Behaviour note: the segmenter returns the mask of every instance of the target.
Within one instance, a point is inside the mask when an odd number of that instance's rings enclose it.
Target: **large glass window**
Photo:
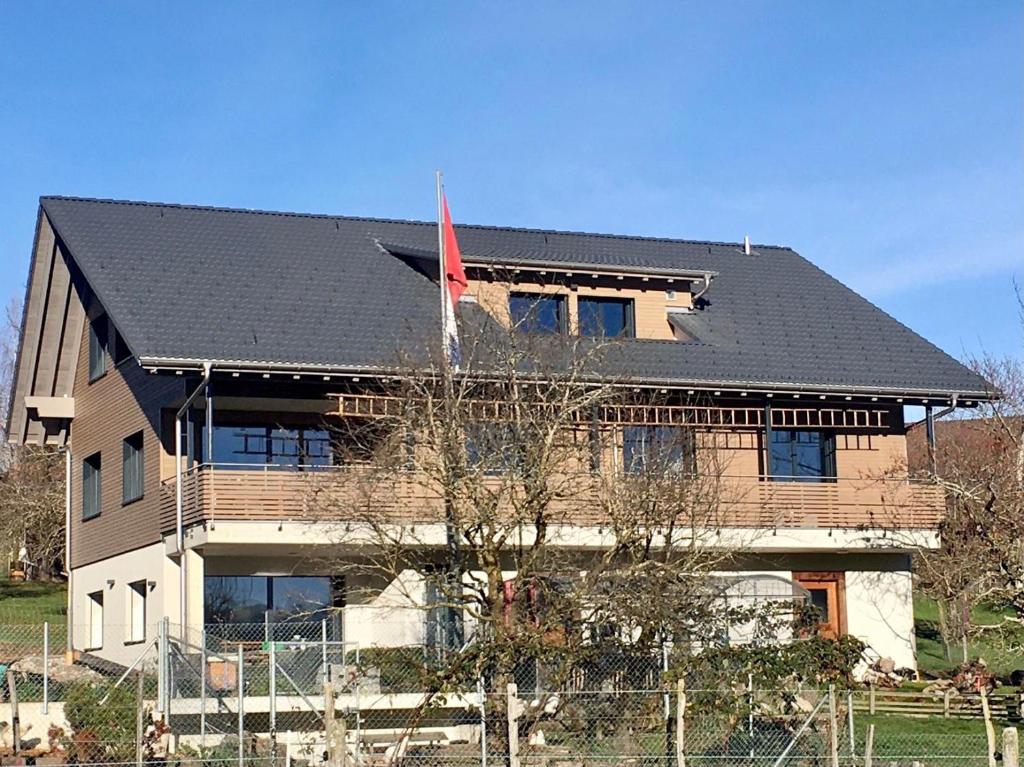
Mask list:
[[[696,474],[696,455],[694,435],[691,429],[675,426],[630,426],[623,429],[623,466],[626,473],[664,472]]]
[[[266,425],[215,425],[213,437],[213,463],[234,464],[239,467],[272,465],[298,467],[325,466],[333,464],[333,456],[330,433],[326,428],[309,426],[289,427]],[[202,430],[201,451],[206,446],[205,425]]]
[[[596,337],[635,337],[633,303],[631,299],[624,299],[580,296],[578,300],[579,328],[580,335]]]
[[[566,333],[567,329],[567,319],[565,296],[547,294],[514,292],[509,294],[509,309],[512,325],[517,331],[536,334]]]
[[[93,518],[99,515],[101,510],[101,453],[95,453],[84,460],[82,466],[82,519],[85,520]]]
[[[331,577],[326,576],[208,576],[204,578],[205,622],[223,639],[261,639],[268,626],[277,625],[273,637],[287,639],[296,636],[319,638],[321,621],[332,616],[331,608],[335,603]],[[217,630],[217,626],[235,627],[229,630]]]
[[[835,451],[835,440],[834,435],[818,431],[778,429],[772,431],[770,445],[771,467],[771,477],[776,480],[817,482],[834,480],[836,476]]]

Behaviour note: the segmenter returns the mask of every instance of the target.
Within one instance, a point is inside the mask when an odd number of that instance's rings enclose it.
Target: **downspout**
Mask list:
[[[69,425],[64,448],[65,458],[65,505],[64,564],[64,571],[67,581],[67,603],[66,612],[67,616],[66,637],[66,661],[70,659],[70,655],[74,650],[73,644],[74,614],[74,590],[72,582],[72,570],[70,562],[71,552],[72,483],[72,455],[70,443],[70,425]]]
[[[176,553],[179,558],[179,608],[181,637],[184,637],[187,626],[187,582],[186,561],[184,547],[183,512],[183,478],[181,449],[182,433],[182,419],[198,396],[208,388],[213,366],[207,361],[203,366],[204,373],[202,381],[186,400],[177,413],[175,419],[175,457],[176,479]]]

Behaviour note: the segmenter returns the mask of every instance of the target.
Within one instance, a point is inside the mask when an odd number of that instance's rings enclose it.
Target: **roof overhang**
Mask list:
[[[519,272],[546,273],[556,273],[568,276],[619,277],[633,277],[641,279],[660,279],[670,282],[677,280],[712,280],[718,276],[718,271],[698,269],[683,269],[663,267],[647,267],[622,264],[599,264],[548,258],[539,255],[535,257],[528,256],[514,259],[501,257],[486,257],[463,253],[462,261],[465,268],[502,272],[506,274]],[[434,263],[439,261],[439,251],[392,244],[378,241],[380,247],[393,255]]]
[[[708,393],[714,396],[785,398],[813,400],[886,402],[903,405],[934,405],[972,407],[980,402],[998,399],[998,393],[989,391],[960,392],[941,389],[902,389],[849,386],[825,384],[760,381],[717,381],[705,379],[637,379],[620,378],[613,381],[614,385],[646,390],[655,389]],[[205,364],[210,364],[218,375],[257,375],[269,379],[320,380],[326,382],[341,380],[390,380],[409,374],[409,370],[390,366],[347,366],[294,362],[271,362],[251,360],[208,360],[181,358],[146,357],[139,360],[139,364],[153,374],[161,373],[170,374],[201,373]],[[607,383],[609,379],[594,377],[594,384]]]

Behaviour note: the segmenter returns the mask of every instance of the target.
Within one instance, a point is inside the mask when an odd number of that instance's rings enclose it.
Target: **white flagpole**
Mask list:
[[[441,320],[442,344],[445,366],[449,364],[449,353],[447,335],[447,294],[446,259],[444,239],[442,173],[439,169],[436,174],[437,210],[439,258],[439,280],[441,307]]]

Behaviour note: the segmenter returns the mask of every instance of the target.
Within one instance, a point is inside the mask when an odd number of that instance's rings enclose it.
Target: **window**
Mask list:
[[[82,467],[82,519],[87,520],[99,516],[101,509],[101,453],[96,453],[84,459]]]
[[[514,471],[521,471],[523,467],[523,457],[520,440],[516,439],[515,429],[509,424],[498,422],[479,422],[467,425],[465,443],[468,466],[481,470],[484,475],[495,476]]]
[[[624,299],[580,296],[578,300],[579,332],[581,336],[602,337],[620,337],[631,338],[635,337],[634,316],[634,305],[632,300]]]
[[[691,429],[675,426],[630,426],[623,429],[623,468],[628,473],[660,472],[696,475],[696,452],[694,435]]]
[[[306,466],[330,466],[334,461],[330,434],[326,428],[314,427],[283,427],[268,425],[214,425],[212,463],[238,464],[238,467],[271,465],[301,467]],[[206,448],[205,425],[202,429],[200,453]]]
[[[106,363],[108,340],[108,321],[104,314],[90,321],[89,330],[89,382],[95,381],[106,373]]]
[[[88,594],[88,611],[89,629],[88,650],[94,650],[101,649],[103,645],[103,617],[104,595],[102,591],[99,591]]]
[[[251,638],[254,629],[251,624],[258,624],[261,637],[266,625],[271,625],[275,638],[290,639],[298,636],[308,639],[321,639],[321,621],[327,619],[333,636],[338,634],[334,626],[332,607],[339,606],[344,593],[336,590],[339,586],[329,576],[207,576],[204,581],[205,621],[217,636],[224,639],[238,640]]]
[[[127,504],[142,498],[144,493],[143,433],[141,431],[123,440],[122,483],[122,505]]]
[[[128,584],[127,589],[128,617],[128,630],[127,642],[141,642],[145,640],[146,626],[146,605],[147,583],[144,579]]]
[[[565,296],[514,292],[509,294],[509,312],[513,327],[520,332],[536,334],[554,334],[567,332],[568,325],[567,319]]]
[[[770,478],[779,480],[817,482],[834,480],[836,476],[835,449],[835,440],[833,435],[817,431],[795,430],[779,430],[771,431],[770,458]]]

